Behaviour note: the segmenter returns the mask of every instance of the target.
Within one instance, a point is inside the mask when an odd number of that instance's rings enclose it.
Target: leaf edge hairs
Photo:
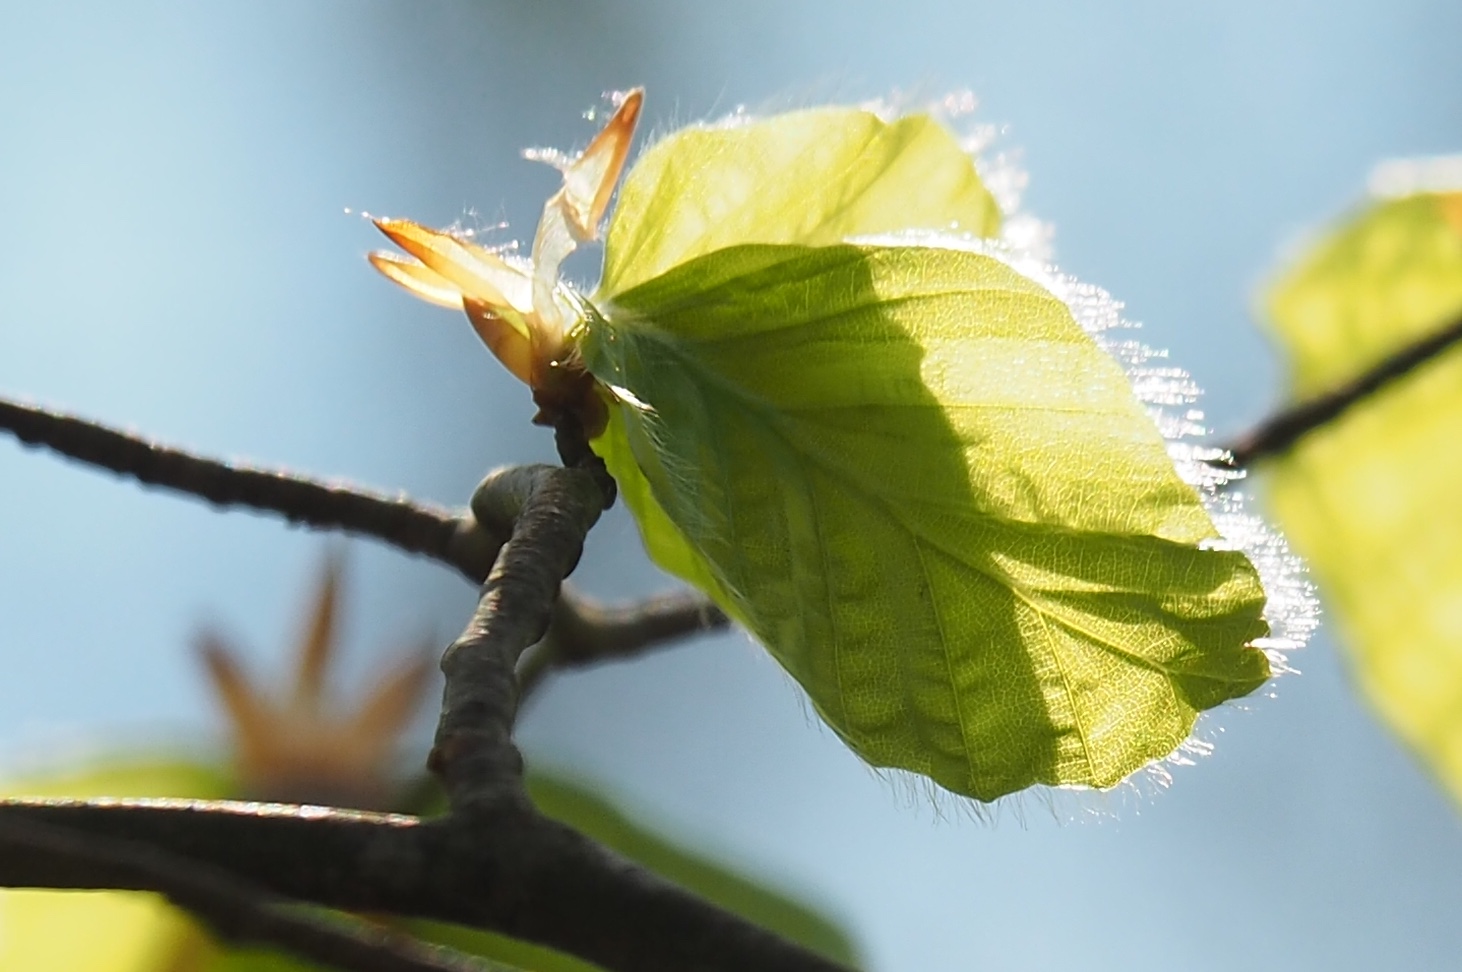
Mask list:
[[[749,628],[810,692],[817,710],[853,749],[872,765],[922,774],[954,793],[989,802],[1035,784],[1107,789],[1141,770],[1166,783],[1167,767],[1207,748],[1191,737],[1198,712],[1255,690],[1303,644],[1314,625],[1314,594],[1281,539],[1245,510],[1245,499],[1195,439],[1204,433],[1193,381],[1138,342],[1125,338],[1118,304],[1102,291],[1060,275],[1044,263],[1038,244],[1045,238],[1007,192],[1002,213],[977,173],[968,141],[957,141],[939,112],[899,113],[882,106],[815,109],[775,117],[763,125],[792,125],[790,164],[814,169],[805,191],[816,198],[827,172],[831,194],[854,185],[861,194],[809,209],[793,195],[768,212],[757,211],[756,187],[733,188],[729,205],[697,177],[727,152],[736,176],[738,144],[771,130],[745,115],[671,134],[644,152],[629,174],[607,233],[606,278],[609,285],[587,299],[557,279],[559,267],[576,246],[596,239],[642,108],[642,90],[620,95],[611,120],[583,153],[563,162],[564,186],[546,205],[529,261],[486,249],[460,236],[403,220],[376,220],[383,232],[411,256],[372,253],[376,268],[423,300],[463,309],[488,347],[533,391],[540,423],[551,424],[566,410],[577,415],[614,473],[654,560],[711,595]],[[629,447],[625,420],[666,420],[664,409],[616,379],[624,359],[606,351],[680,305],[698,313],[709,292],[704,278],[688,278],[683,268],[703,257],[703,265],[765,259],[777,246],[845,250],[855,262],[882,248],[968,254],[958,259],[994,275],[1012,272],[1035,292],[1060,301],[1064,342],[1079,333],[1126,369],[1132,412],[1146,411],[1159,430],[1136,435],[1170,461],[1162,491],[1179,482],[1192,498],[1173,507],[1186,525],[1137,531],[1187,548],[1194,563],[1227,562],[1236,573],[1195,601],[1148,609],[1192,624],[1224,627],[1232,670],[1218,678],[1197,662],[1193,677],[1228,684],[1158,701],[1166,720],[1162,730],[1120,745],[1098,766],[1091,741],[1102,733],[1074,712],[1077,693],[1053,648],[1045,672],[1032,675],[1034,708],[1057,706],[1063,692],[1073,703],[1063,728],[1012,721],[981,736],[969,727],[989,714],[959,701],[979,647],[960,642],[961,659],[936,689],[955,698],[930,700],[926,669],[907,675],[906,657],[936,665],[939,654],[887,643],[879,656],[902,683],[851,718],[841,686],[849,667],[837,656],[818,670],[793,658],[809,647],[788,631],[788,610],[762,611],[732,579],[736,547],[707,542],[729,510],[691,498],[710,495],[694,468],[664,468],[653,431]],[[652,271],[626,280],[617,239],[637,236],[669,247]],[[687,194],[689,230],[647,226],[646,212],[674,223],[680,216],[658,187],[663,180]],[[990,755],[971,742],[1009,737],[1017,754],[997,769],[981,765]],[[932,182],[945,187],[934,201],[878,195]],[[677,293],[664,282],[654,302],[636,296],[677,275],[691,281]],[[1128,718],[1129,698],[1098,712],[1099,722]],[[1139,657],[1135,668],[1190,664],[1183,648],[1163,663]],[[934,611],[944,654],[950,654],[942,606]],[[675,155],[679,140],[698,139],[698,156]],[[771,560],[794,573],[807,566],[789,555]],[[920,178],[878,182],[887,171],[916,172]],[[999,685],[982,689],[984,700],[1000,697]],[[1043,732],[1063,738],[1030,743]]]

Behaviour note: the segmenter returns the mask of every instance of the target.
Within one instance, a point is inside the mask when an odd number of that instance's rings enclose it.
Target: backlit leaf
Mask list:
[[[926,113],[887,122],[868,110],[844,107],[822,107],[778,115],[764,120],[683,129],[656,143],[637,161],[622,187],[606,238],[602,293],[622,292],[688,260],[728,246],[755,243],[836,244],[853,235],[920,229],[993,236],[1000,226],[1000,210],[978,176],[971,159],[947,128]]]
[[[1395,730],[1424,756],[1456,799],[1462,800],[1462,507],[1462,347],[1454,347],[1307,436],[1269,466],[1268,491],[1276,513],[1298,549],[1311,562],[1364,691]],[[1357,376],[1401,348],[1462,318],[1462,193],[1420,192],[1373,203],[1332,231],[1277,283],[1268,305],[1276,331],[1289,354],[1296,397],[1305,398]]]
[[[1065,303],[994,257],[958,243],[733,246],[700,256],[602,302],[581,343],[587,366],[620,397],[599,448],[660,565],[703,587],[758,637],[807,691],[822,717],[869,763],[924,773],[949,790],[987,800],[1039,783],[1110,786],[1185,740],[1199,711],[1251,691],[1268,677],[1267,660],[1248,643],[1266,634],[1259,577],[1242,553],[1202,547],[1217,534],[1195,491],[1179,479],[1159,435],[1120,368],[1075,321]]]
[[[1121,369],[1058,296],[977,245],[1000,231],[1001,212],[963,144],[930,113],[888,120],[868,109],[829,107],[683,129],[651,146],[628,174],[607,228],[601,287],[587,300],[555,278],[558,263],[534,255],[535,313],[551,305],[565,326],[533,325],[553,350],[528,377],[541,424],[582,429],[610,468],[656,562],[706,591],[756,635],[806,689],[822,717],[869,763],[923,773],[954,792],[989,800],[1037,783],[1106,786],[1171,753],[1187,738],[1199,711],[1251,691],[1268,677],[1263,590],[1255,566],[1220,540],[1196,490],[1180,477],[1156,428]],[[641,109],[639,90],[627,94],[594,144],[612,145],[619,160]],[[422,298],[442,303],[437,280],[404,279],[389,256],[376,257],[383,271]],[[1051,278],[1097,330],[1090,306],[1110,301]],[[485,293],[486,273],[454,264],[459,291]],[[1274,539],[1227,507],[1226,530],[1268,542]],[[551,200],[536,240],[567,240]],[[435,256],[394,232],[406,223],[377,223],[425,265]],[[467,250],[465,240],[411,225],[446,249]],[[611,169],[593,167],[594,200],[604,200]],[[1011,237],[1044,239],[1027,221]],[[1148,385],[1171,388],[1171,376],[1152,372]],[[1197,420],[1183,415],[1174,434],[1187,436]],[[483,297],[496,315],[516,309]],[[595,235],[586,218],[575,241]]]

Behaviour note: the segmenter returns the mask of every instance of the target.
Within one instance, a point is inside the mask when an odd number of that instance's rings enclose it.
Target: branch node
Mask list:
[[[515,667],[522,652],[545,635],[563,578],[576,567],[587,534],[602,512],[604,496],[600,485],[588,471],[538,465],[503,468],[488,474],[472,498],[473,515],[490,531],[511,531],[483,585],[477,610],[458,639],[446,650],[441,665],[447,679],[436,739],[428,766],[444,783],[453,809],[491,803],[521,784],[521,758],[510,738],[519,702]]]

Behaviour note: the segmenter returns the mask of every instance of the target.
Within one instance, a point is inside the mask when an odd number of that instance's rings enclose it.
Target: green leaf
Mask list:
[[[906,245],[759,246],[717,249],[611,298],[586,327],[581,351],[591,372],[620,395],[607,432],[596,442],[660,565],[702,587],[757,636],[807,691],[821,715],[865,761],[925,774],[954,792],[990,800],[1036,783],[1108,786],[1173,751],[1187,736],[1199,711],[1252,691],[1269,676],[1266,658],[1247,644],[1266,633],[1258,575],[1242,553],[1202,547],[1217,534],[1195,491],[1179,479],[1162,441],[1119,367],[1076,322],[1064,302],[993,257],[964,248]]]
[[[1270,502],[1297,550],[1309,559],[1364,691],[1394,729],[1421,753],[1455,798],[1462,802],[1462,543],[1462,439],[1462,348],[1454,347],[1300,440],[1285,456],[1271,461],[1267,483]],[[1334,229],[1276,284],[1268,304],[1274,327],[1288,353],[1297,397],[1307,398],[1366,371],[1388,355],[1462,317],[1462,193],[1423,193],[1374,204]]]
[[[920,229],[988,237],[999,231],[1000,212],[969,157],[946,127],[926,113],[885,122],[867,109],[823,107],[778,115],[762,120],[683,129],[656,143],[637,161],[621,189],[606,239],[601,293],[612,294],[627,290],[688,260],[728,246],[755,243],[836,244],[853,235]]]

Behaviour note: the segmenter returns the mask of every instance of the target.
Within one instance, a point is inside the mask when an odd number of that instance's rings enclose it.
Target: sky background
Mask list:
[[[970,88],[1031,175],[1025,208],[1054,223],[1061,269],[1107,288],[1205,389],[1210,423],[1221,435],[1243,428],[1284,398],[1282,372],[1251,312],[1259,287],[1288,245],[1356,199],[1380,158],[1462,150],[1462,6],[1451,0],[1190,3],[830,2],[799,4],[373,2],[253,0],[202,5],[141,2],[10,4],[0,46],[0,389],[216,453],[284,465],[459,504],[492,465],[552,459],[550,435],[527,424],[532,404],[458,318],[393,291],[362,260],[381,240],[350,208],[444,224],[460,218],[529,235],[555,173],[518,157],[524,146],[581,147],[603,91],[646,85],[648,128],[757,107]],[[740,634],[706,638],[648,660],[557,680],[520,728],[528,759],[582,773],[642,818],[813,900],[853,930],[874,970],[1451,968],[1462,948],[1462,830],[1456,810],[1348,687],[1342,649],[1322,631],[1271,698],[1227,708],[1208,724],[1218,750],[1167,791],[1005,804],[993,827],[868,772],[814,717],[776,665]],[[163,740],[205,745],[219,726],[187,646],[200,624],[214,624],[247,646],[256,670],[280,669],[325,545],[319,536],[128,486],[1,441],[0,461],[0,750],[11,764],[53,759],[77,746]],[[467,618],[475,593],[444,568],[352,541],[346,690],[425,631],[446,641]],[[621,507],[597,527],[576,581],[596,595],[616,598],[665,589]],[[426,719],[409,758],[424,756]]]

